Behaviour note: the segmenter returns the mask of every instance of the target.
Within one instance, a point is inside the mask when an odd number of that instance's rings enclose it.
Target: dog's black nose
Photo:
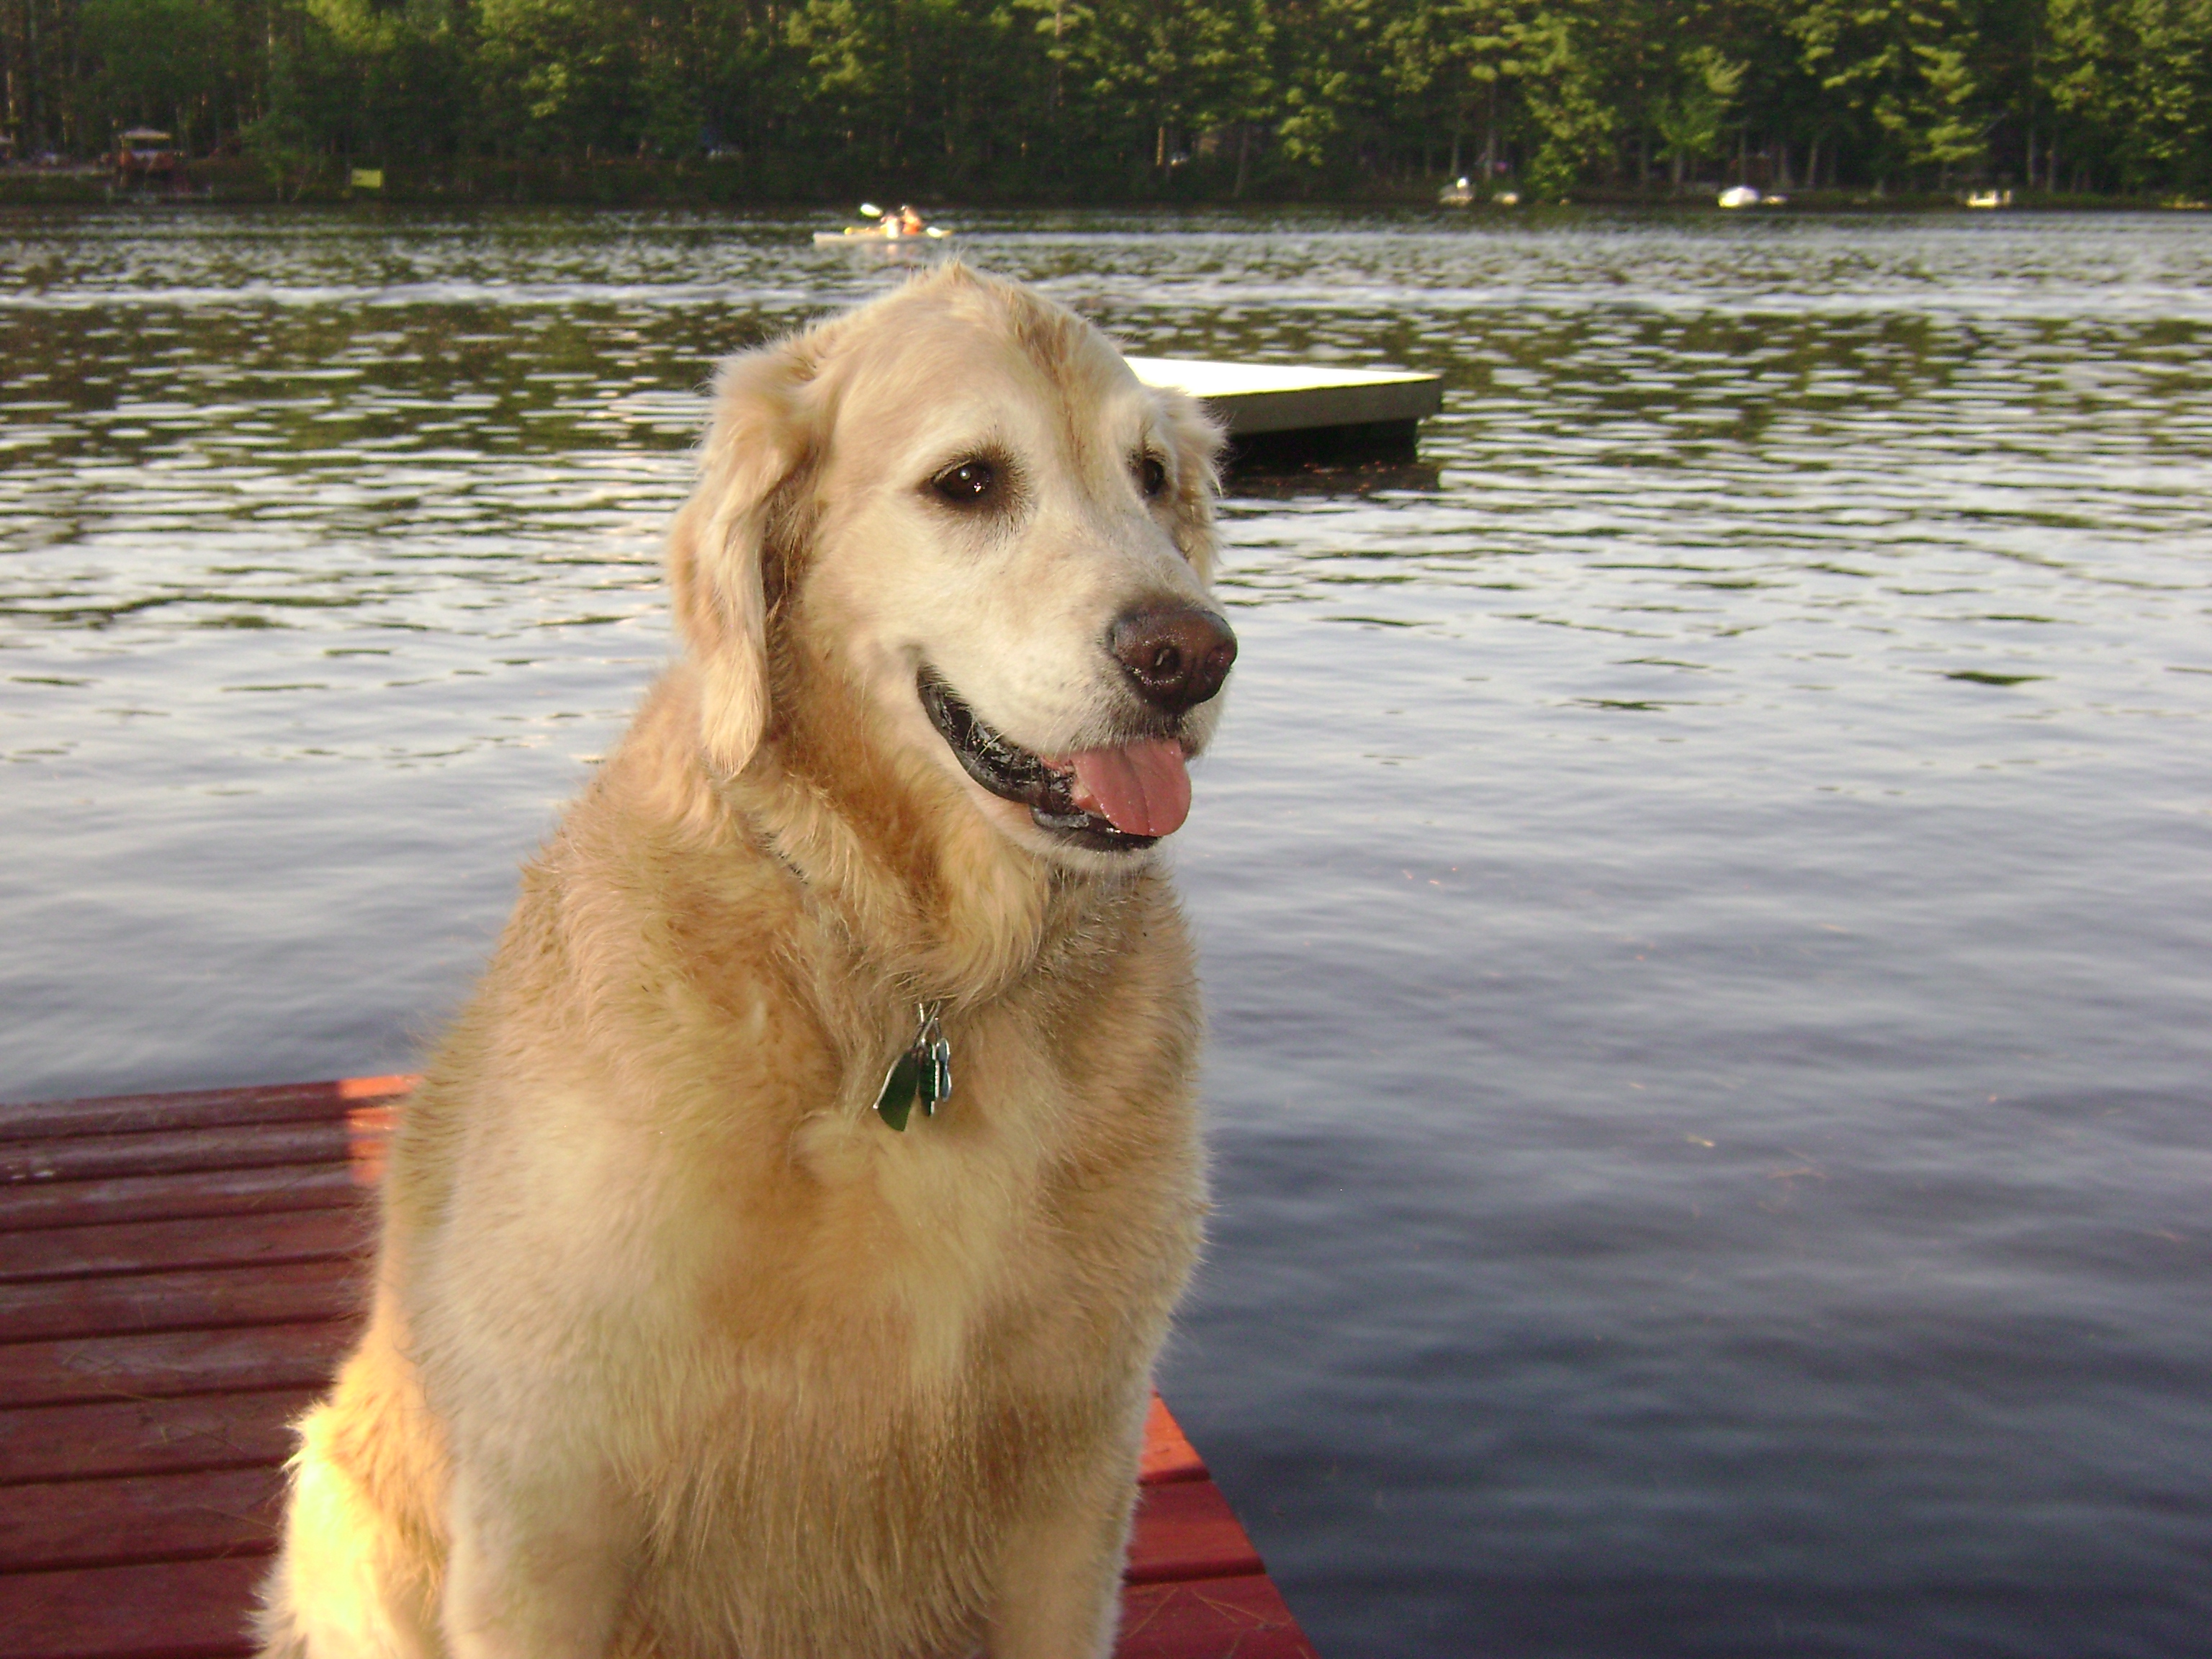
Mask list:
[[[1150,606],[1135,609],[1115,620],[1107,642],[1141,696],[1155,707],[1177,715],[1217,695],[1237,655],[1237,642],[1224,617],[1193,606]]]

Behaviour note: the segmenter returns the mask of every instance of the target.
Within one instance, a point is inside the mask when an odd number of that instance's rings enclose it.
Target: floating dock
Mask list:
[[[384,1078],[0,1107],[0,1655],[20,1659],[245,1659],[252,1596],[275,1547],[291,1422],[325,1386],[359,1325],[385,1142],[414,1079]],[[1146,1429],[1116,1659],[1316,1659],[1232,1510],[1157,1396]]]
[[[1133,357],[1127,361],[1142,382],[1181,390],[1201,402],[1225,426],[1231,441],[1231,465],[1312,465],[1373,458],[1401,460],[1413,459],[1420,421],[1440,411],[1443,379],[1436,374],[1349,369],[1323,366],[1278,366]]]

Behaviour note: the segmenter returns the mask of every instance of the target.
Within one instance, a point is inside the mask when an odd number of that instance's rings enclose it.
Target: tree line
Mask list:
[[[0,0],[5,137],[18,155],[94,156],[134,125],[171,131],[187,152],[252,155],[273,168],[625,158],[736,169],[759,195],[823,196],[877,189],[967,199],[1277,196],[1409,187],[1449,174],[1547,196],[1595,188],[1663,193],[1717,179],[1784,190],[1925,191],[1992,183],[2042,191],[2197,193],[2212,171],[2212,0]]]

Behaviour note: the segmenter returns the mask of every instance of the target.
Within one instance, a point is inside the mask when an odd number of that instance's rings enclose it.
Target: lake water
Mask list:
[[[1074,303],[1146,354],[1436,368],[1449,387],[1416,468],[1328,489],[1233,491],[1225,586],[1244,647],[1225,726],[1175,854],[1203,943],[1219,1200],[1212,1255],[1164,1384],[1324,1656],[2172,1656],[2212,1652],[2212,234],[2205,216],[1490,220],[1320,211],[1245,216],[1025,215],[974,220],[973,258]],[[13,1098],[403,1070],[461,994],[511,901],[513,877],[667,651],[656,557],[712,358],[896,281],[884,259],[810,248],[798,217],[368,210],[8,215],[0,221],[0,1091]]]

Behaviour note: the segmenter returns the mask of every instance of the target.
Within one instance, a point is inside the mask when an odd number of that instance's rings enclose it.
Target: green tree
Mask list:
[[[1679,191],[1684,183],[1686,168],[1715,156],[1748,65],[1729,59],[1715,46],[1698,45],[1682,53],[1674,89],[1655,103],[1651,122],[1661,141],[1660,156],[1670,163],[1672,186]]]
[[[621,153],[635,147],[642,123],[639,87],[641,37],[630,7],[593,0],[477,0],[476,16],[480,41],[477,65],[493,144],[497,149],[566,155]]]
[[[1364,189],[1478,157],[1487,180],[1510,159],[1537,193],[1651,177],[1654,151],[1677,182],[1733,145],[1746,166],[1763,149],[1773,171],[1746,177],[1787,184],[1792,144],[1827,179],[1946,180],[2017,155],[2048,180],[2054,142],[2076,177],[2137,191],[2212,189],[2212,0],[0,0],[0,115],[19,149],[103,149],[122,126],[163,126],[198,153],[242,138],[290,187],[349,158],[654,155],[685,159],[708,145],[744,163],[719,176],[749,190],[842,194],[846,189],[1100,195]]]
[[[1437,110],[1450,137],[1448,172],[1457,176],[1463,168],[1463,137],[1477,133],[1477,169],[1486,182],[1494,178],[1508,136],[1523,119],[1519,94],[1526,42],[1520,0],[1415,0],[1386,30],[1385,41],[1393,57],[1391,82],[1398,93]]]
[[[476,94],[466,15],[455,0],[307,0],[275,80],[269,119],[255,134],[259,148],[270,154],[302,130],[319,136],[319,147],[343,155],[378,158],[453,153],[472,139]]]
[[[1529,188],[1540,196],[1559,196],[1613,159],[1613,145],[1623,119],[1615,80],[1619,58],[1606,51],[1604,0],[1543,0],[1518,27],[1515,56],[1522,67],[1521,94],[1534,147],[1526,172]]]
[[[1255,84],[1266,82],[1264,50],[1269,33],[1258,5],[1233,0],[1102,0],[1093,10],[1086,33],[1084,61],[1091,94],[1104,113],[1149,143],[1151,166],[1164,173],[1176,156],[1185,154],[1195,131],[1239,115],[1250,106]]]
[[[1975,36],[1962,0],[1813,0],[1788,23],[1801,45],[1803,64],[1824,90],[1838,96],[1871,153],[1878,184],[1898,173],[1933,167],[1942,176],[1983,155],[1985,123],[1977,111],[1978,84],[1971,58]]]
[[[2107,185],[2134,190],[2164,187],[2197,191],[2212,182],[2212,0],[2051,0],[2048,93],[2077,153],[2103,160]]]
[[[112,131],[143,125],[169,131],[188,149],[210,146],[216,136],[234,44],[230,15],[210,0],[88,0],[82,14],[82,42],[96,65],[91,91],[106,119],[98,124]]]

